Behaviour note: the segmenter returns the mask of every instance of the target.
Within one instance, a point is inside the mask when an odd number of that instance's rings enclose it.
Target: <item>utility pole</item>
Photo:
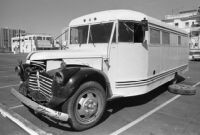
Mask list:
[[[32,38],[34,37],[31,37],[31,53],[32,51],[32,41],[33,39]],[[30,38],[30,37],[29,36],[29,38]]]
[[[20,36],[20,28],[19,30],[19,54],[21,51],[20,52],[21,46],[21,42],[20,39],[21,41]]]

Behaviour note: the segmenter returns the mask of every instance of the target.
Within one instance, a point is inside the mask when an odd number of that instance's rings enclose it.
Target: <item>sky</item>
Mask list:
[[[42,33],[49,34],[55,37],[61,34],[63,28],[67,27],[70,21],[71,20],[80,16],[95,12],[106,10],[119,9],[127,9],[142,12],[152,17],[159,19],[164,19],[165,15],[178,13],[180,11],[196,9],[200,6],[200,0],[0,0],[0,27],[7,27],[13,29],[22,29],[29,33]]]

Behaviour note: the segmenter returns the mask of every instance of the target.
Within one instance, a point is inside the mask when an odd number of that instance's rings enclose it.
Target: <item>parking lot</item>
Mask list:
[[[4,135],[12,135],[16,134],[20,135],[24,135],[28,134],[27,129],[33,127],[45,134],[46,133],[57,135],[115,135],[119,134],[128,135],[200,135],[200,92],[200,61],[189,61],[189,71],[184,75],[185,79],[183,83],[188,84],[197,88],[197,92],[196,95],[188,96],[178,95],[167,92],[168,84],[166,84],[145,95],[133,97],[116,99],[108,102],[106,110],[102,119],[98,125],[92,128],[85,131],[79,132],[72,131],[68,125],[60,123],[56,123],[45,118],[32,113],[18,101],[15,97],[11,95],[10,90],[12,87],[17,89],[20,80],[14,71],[14,68],[17,64],[20,59],[24,61],[27,54],[0,54],[0,103],[14,113],[14,117],[18,117],[23,118],[22,122],[26,121],[28,124],[24,127],[20,127],[20,122],[14,123],[10,118],[4,117],[0,114],[0,133]]]

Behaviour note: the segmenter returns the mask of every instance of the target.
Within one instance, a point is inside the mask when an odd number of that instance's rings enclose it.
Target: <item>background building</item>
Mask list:
[[[165,19],[161,20],[167,23],[175,26],[185,30],[189,33],[190,31],[191,33],[191,29],[193,29],[195,27],[200,27],[200,6],[198,10],[193,10],[181,11],[177,14],[173,15],[167,15],[166,14]]]
[[[14,29],[6,28],[0,28],[0,52],[11,52],[11,38],[14,37],[18,36],[21,35],[19,36],[25,35],[25,30]]]
[[[190,34],[190,49],[200,49],[200,7],[196,10],[192,10],[182,11],[177,14],[173,15],[166,15],[164,20],[163,21],[167,23],[175,26],[185,30]]]

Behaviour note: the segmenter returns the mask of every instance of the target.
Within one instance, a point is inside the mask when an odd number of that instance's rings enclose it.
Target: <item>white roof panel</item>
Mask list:
[[[72,26],[77,26],[90,24],[104,22],[112,21],[117,20],[129,20],[140,21],[146,18],[146,21],[147,19],[149,23],[158,25],[159,26],[166,28],[171,29],[184,33],[186,33],[185,31],[175,27],[175,26],[170,25],[165,23],[160,20],[154,18],[140,12],[129,10],[120,9],[118,10],[110,10],[97,12],[82,16],[72,20],[69,24],[70,28]]]
[[[130,10],[106,10],[108,11],[103,11],[97,12],[90,14],[79,17],[71,21],[69,25],[71,26],[82,25],[92,23],[104,22],[116,20],[133,20],[140,21],[145,18],[146,18],[146,15],[142,13]]]

